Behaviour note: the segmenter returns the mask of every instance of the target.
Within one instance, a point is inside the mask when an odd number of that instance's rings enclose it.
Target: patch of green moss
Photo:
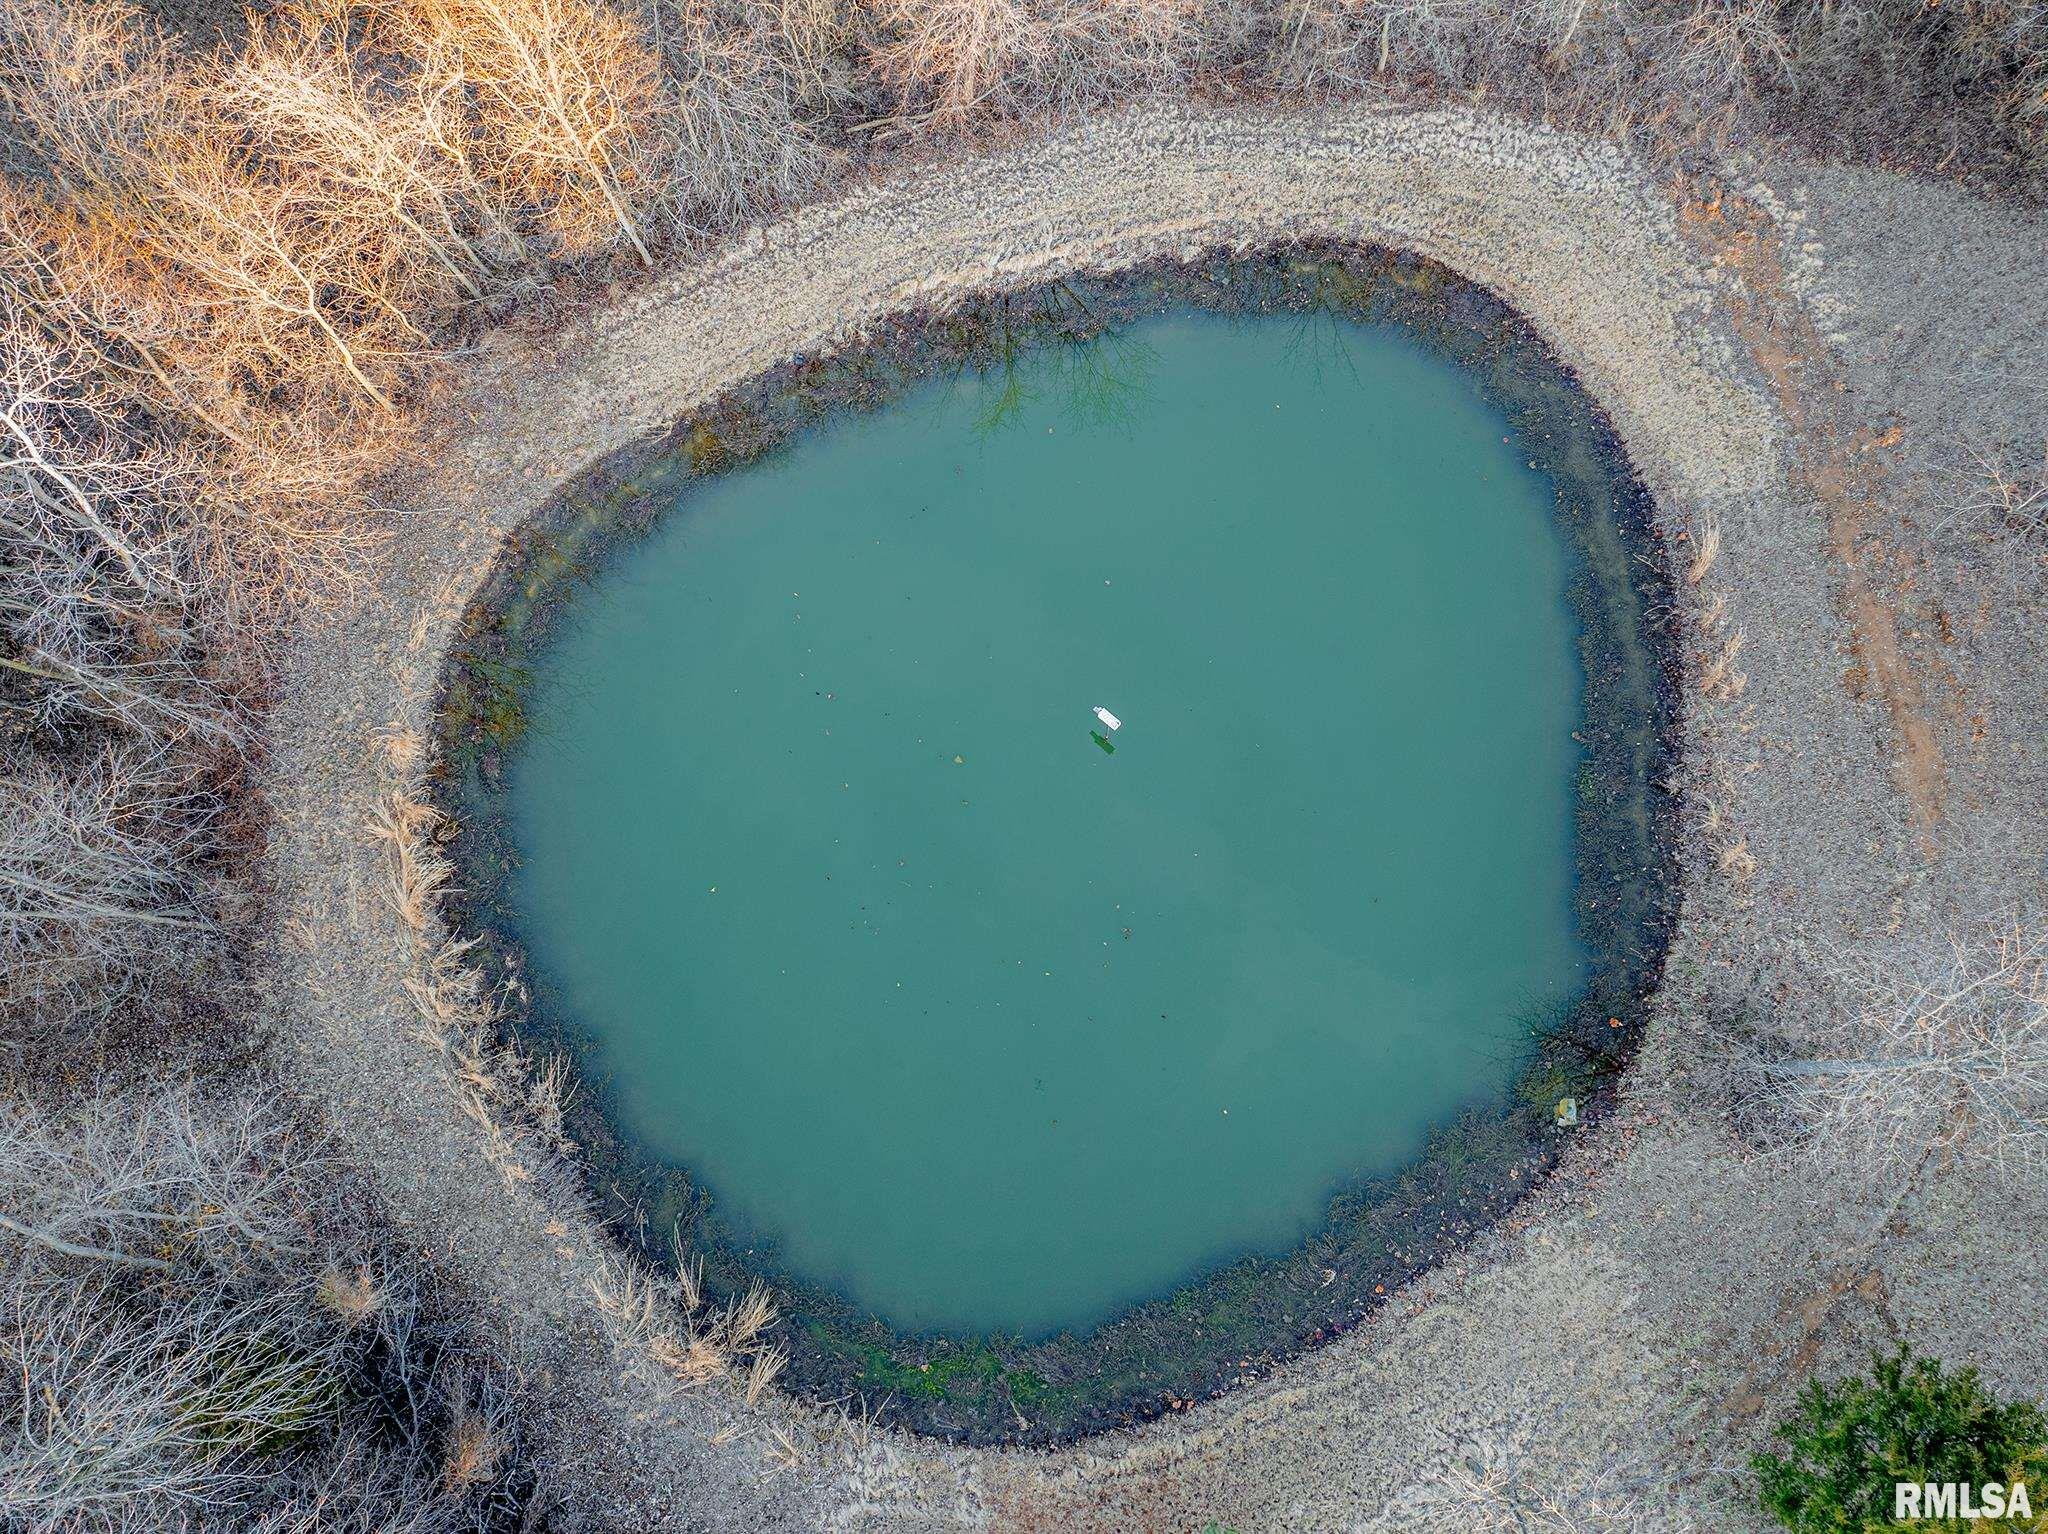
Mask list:
[[[699,420],[690,429],[681,441],[681,448],[693,473],[702,474],[714,473],[729,466],[731,455],[726,443],[709,420]]]
[[[560,589],[565,584],[587,582],[592,568],[559,540],[536,537],[526,552],[524,590],[529,603]]]
[[[1021,1410],[1034,1411],[1056,1397],[1056,1392],[1042,1376],[1028,1369],[1014,1369],[1007,1372],[1004,1377],[1012,1398]]]
[[[962,1398],[984,1398],[1004,1390],[1020,1409],[1037,1409],[1061,1395],[1044,1377],[1031,1369],[1011,1368],[987,1342],[979,1340],[958,1346],[939,1345],[927,1359],[915,1360],[900,1357],[873,1343],[836,1334],[831,1326],[815,1321],[806,1325],[807,1334],[822,1348],[858,1366],[857,1388],[872,1395],[894,1395],[931,1402]]]
[[[1577,1094],[1580,1082],[1562,1063],[1553,1059],[1544,1059],[1522,1077],[1517,1085],[1517,1097],[1532,1109],[1550,1111],[1561,1098]]]
[[[257,1331],[233,1340],[213,1362],[216,1370],[208,1377],[193,1382],[192,1390],[178,1401],[174,1410],[180,1426],[213,1455],[277,1453],[318,1428],[334,1412],[341,1394],[341,1383],[318,1359],[283,1344],[272,1335]]]
[[[780,435],[770,418],[746,403],[728,399],[713,412],[697,419],[683,435],[675,448],[693,475],[722,473],[758,458]]]
[[[473,653],[465,654],[449,685],[444,708],[458,736],[478,740],[494,749],[505,750],[523,736],[529,722],[522,695],[533,679],[528,667],[487,658]]]

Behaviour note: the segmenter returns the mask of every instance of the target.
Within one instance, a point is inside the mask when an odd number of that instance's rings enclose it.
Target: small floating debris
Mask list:
[[[1114,732],[1121,728],[1122,720],[1103,707],[1095,706],[1092,711],[1095,716],[1109,731]]]
[[[1560,1099],[1555,1108],[1555,1120],[1558,1127],[1563,1128],[1576,1127],[1579,1122],[1579,1109],[1576,1097],[1568,1096]]]

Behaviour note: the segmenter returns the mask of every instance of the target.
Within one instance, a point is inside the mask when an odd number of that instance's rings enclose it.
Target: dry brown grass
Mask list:
[[[439,813],[423,795],[401,789],[389,793],[375,808],[368,828],[371,835],[384,843],[388,851],[386,899],[405,925],[415,934],[424,933],[437,914],[440,900],[452,872],[452,865],[430,838],[442,822]],[[436,1001],[447,991],[439,974],[431,983]]]
[[[386,1304],[386,1295],[378,1280],[366,1266],[347,1271],[330,1265],[322,1271],[315,1287],[315,1298],[324,1309],[348,1325],[359,1326],[374,1320]]]
[[[768,1346],[755,1353],[748,1367],[746,1377],[745,1396],[748,1406],[757,1405],[785,1369],[788,1362],[787,1351],[778,1346]]]
[[[1705,699],[1724,704],[1735,704],[1747,689],[1749,676],[1736,665],[1747,639],[1743,631],[1728,632],[1726,592],[1707,589],[1706,584],[1723,551],[1722,529],[1718,521],[1708,517],[1698,527],[1683,577],[1691,592],[1693,622],[1708,647],[1699,654],[1698,690]],[[1728,808],[1738,800],[1736,781],[1725,767],[1717,767],[1711,787],[1695,790],[1702,809],[1701,831],[1706,840],[1712,869],[1731,878],[1739,889],[1748,885],[1757,871],[1756,859],[1748,848],[1746,835],[1727,820]],[[1754,725],[1738,718],[1737,731],[1747,733]]]
[[[1748,852],[1746,837],[1737,837],[1720,847],[1715,860],[1717,870],[1731,875],[1739,882],[1747,882],[1754,874],[1757,866],[1754,857]]]
[[[1685,575],[1686,582],[1695,588],[1699,587],[1713,567],[1721,551],[1722,531],[1718,520],[1709,519],[1702,523]]]
[[[1706,661],[1700,674],[1700,688],[1705,695],[1719,701],[1734,701],[1747,688],[1748,676],[1736,668],[1735,662],[1745,642],[1745,636],[1738,632],[1729,636]]]
[[[747,1294],[719,1309],[704,1305],[699,1268],[685,1261],[670,1284],[665,1284],[636,1261],[624,1257],[607,1260],[585,1282],[611,1329],[615,1345],[654,1364],[663,1377],[689,1388],[739,1377],[750,1403],[757,1400],[787,1366],[786,1352],[761,1342],[762,1334],[776,1322],[776,1311],[765,1289],[756,1285]]]
[[[401,774],[400,782],[379,800],[366,830],[385,851],[384,898],[406,929],[410,968],[401,981],[421,1020],[420,1039],[443,1057],[461,1109],[481,1131],[487,1157],[510,1185],[556,1171],[560,1160],[575,1149],[566,1132],[565,1111],[572,1080],[565,1062],[554,1056],[538,1065],[503,1028],[502,997],[474,961],[476,941],[448,938],[440,924],[440,903],[453,869],[435,837],[445,824],[423,789],[424,751],[416,733],[400,729],[381,737],[385,755]]]
[[[786,1470],[797,1470],[803,1462],[803,1456],[799,1446],[787,1428],[778,1423],[771,1427],[772,1443],[764,1448],[764,1457],[776,1468]]]
[[[775,1309],[766,1290],[758,1285],[728,1309],[722,1329],[734,1351],[750,1349],[756,1338],[777,1319]]]
[[[450,1436],[442,1468],[441,1483],[451,1491],[464,1492],[485,1483],[496,1473],[506,1456],[507,1446],[492,1433],[488,1424],[475,1416],[464,1416]]]

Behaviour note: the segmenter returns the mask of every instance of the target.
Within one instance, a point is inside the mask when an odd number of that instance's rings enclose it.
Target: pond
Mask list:
[[[1583,546],[1566,533],[1553,474],[1476,374],[1399,323],[1342,323],[1278,309],[1223,314],[1165,300],[1106,329],[1003,350],[994,364],[905,379],[882,410],[834,413],[744,471],[671,482],[645,535],[620,541],[522,659],[522,734],[488,769],[507,858],[494,906],[536,993],[566,1029],[616,1155],[672,1180],[640,1208],[698,1223],[729,1269],[758,1269],[823,1299],[811,1341],[884,1337],[866,1383],[892,1382],[906,1338],[1073,1340],[1245,1260],[1280,1260],[1328,1225],[1333,1195],[1397,1178],[1450,1126],[1513,1102],[1539,1048],[1531,1025],[1571,1018],[1599,986],[1579,845],[1589,762]],[[987,1363],[1016,1419],[1048,1373]]]

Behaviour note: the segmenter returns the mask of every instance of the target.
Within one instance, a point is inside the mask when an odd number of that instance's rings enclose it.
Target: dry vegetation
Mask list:
[[[720,1308],[706,1305],[698,1266],[680,1262],[673,1285],[665,1283],[638,1264],[622,1258],[588,1281],[590,1293],[624,1355],[659,1371],[664,1378],[687,1387],[736,1377],[743,1381],[748,1403],[755,1403],[787,1365],[786,1351],[763,1340],[777,1313],[768,1293],[758,1286]]]
[[[1784,134],[1862,154],[1871,146],[2025,190],[2048,180],[2048,9],[2037,0],[555,0],[272,0],[209,49],[166,34],[120,0],[0,0],[0,1067],[56,1107],[11,1098],[0,1115],[0,1248],[5,1268],[0,1516],[23,1527],[474,1528],[514,1521],[524,1494],[502,1393],[420,1309],[410,1260],[361,1236],[375,1218],[302,1134],[251,1109],[231,1084],[171,1093],[98,1081],[110,1028],[163,1041],[223,1029],[259,816],[241,788],[279,640],[294,611],[347,583],[378,528],[378,487],[405,465],[422,382],[462,335],[615,260],[645,265],[861,170],[906,142],[973,135],[1158,89],[1237,97],[1476,95],[1666,148],[1729,131]],[[1981,1144],[2019,1155],[1986,1062],[2031,1061],[2011,1091],[2039,1091],[2039,940],[1994,984],[1972,986],[1930,1034],[1924,995],[1877,1004],[1835,1062],[1776,1063],[1759,1076],[1808,1119],[1870,1126],[1873,1152],[1899,1138],[1887,1096],[1936,1082]],[[393,903],[421,944],[414,999],[507,1168],[531,1169],[521,1123],[557,1139],[560,1077],[507,1051],[481,978],[435,936],[436,864],[418,797],[401,790],[376,830],[391,846]],[[733,1377],[757,1397],[780,1368],[764,1303],[706,1314],[685,1280],[664,1310],[631,1275],[604,1289],[605,1310],[679,1381]],[[1971,513],[2038,522],[2039,484],[1999,474],[1971,495]],[[1713,688],[1733,699],[1739,634],[1717,641]]]
[[[1896,1185],[1931,1160],[1970,1163],[1998,1175],[2037,1177],[2048,1162],[2048,929],[2005,917],[1925,952],[1901,954],[1882,966],[1824,960],[1834,983],[1861,1002],[1851,1013],[1815,1030],[1797,1052],[1769,1038],[1743,1042],[1732,1061],[1752,1121],[1766,1138],[1776,1137],[1844,1174]]]
[[[381,1237],[363,1191],[318,1139],[247,1092],[203,1096],[190,1090],[100,1086],[64,1112],[48,1113],[15,1096],[0,1101],[0,1231],[9,1242],[0,1307],[0,1521],[10,1528],[65,1530],[405,1531],[420,1534],[517,1527],[535,1501],[502,1367],[426,1311],[417,1261]]]
[[[1617,1454],[1597,1459],[1575,1458],[1564,1464],[1536,1465],[1515,1435],[1497,1432],[1469,1441],[1396,1499],[1383,1523],[1386,1528],[1453,1528],[1460,1534],[1697,1534],[1698,1523],[1673,1507],[1674,1486],[1647,1471],[1643,1463]]]

